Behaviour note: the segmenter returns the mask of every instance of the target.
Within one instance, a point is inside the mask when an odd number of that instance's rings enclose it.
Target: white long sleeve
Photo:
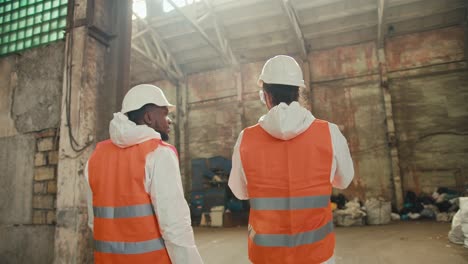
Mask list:
[[[92,201],[93,197],[92,191],[89,183],[88,168],[88,162],[87,162],[85,167],[84,174],[86,181],[85,188],[86,192],[87,204],[88,220],[88,224],[89,228],[93,231],[94,220],[93,203]]]
[[[232,168],[231,170],[228,184],[233,193],[238,199],[243,200],[248,200],[249,198],[247,188],[247,182],[246,177],[244,172],[240,155],[240,150],[239,150],[243,135],[243,130],[239,135],[239,136],[235,145],[232,158]]]
[[[170,257],[173,264],[202,264],[203,262],[195,244],[189,209],[187,202],[184,197],[178,160],[174,152],[168,147],[160,146],[153,152],[148,155],[146,161],[146,174],[145,187],[150,195],[157,216],[161,231],[163,237]]]
[[[346,189],[352,181],[354,176],[354,168],[348,145],[346,139],[342,134],[337,125],[329,123],[329,127],[332,141],[333,149],[333,154],[334,158],[332,166],[331,180],[333,187],[340,189]]]

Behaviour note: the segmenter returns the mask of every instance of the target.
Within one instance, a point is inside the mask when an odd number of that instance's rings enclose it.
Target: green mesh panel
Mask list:
[[[0,0],[0,56],[11,53],[17,52],[34,47],[50,43],[64,38],[64,29],[66,28],[67,12],[67,8],[68,0]]]

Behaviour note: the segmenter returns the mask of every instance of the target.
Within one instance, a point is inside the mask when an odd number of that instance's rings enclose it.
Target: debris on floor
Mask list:
[[[391,213],[391,217],[392,221],[396,221],[401,220],[401,218],[399,214],[395,213]]]
[[[402,220],[430,219],[442,222],[450,222],[455,214],[459,207],[459,200],[460,194],[456,191],[443,187],[441,187],[436,189],[431,196],[422,194],[418,196],[413,191],[407,191],[405,197],[404,205],[403,209],[399,211]]]
[[[347,202],[342,208],[344,209],[336,209],[333,213],[333,217],[334,221],[337,226],[342,226],[346,227],[351,226],[361,226],[365,224],[365,219],[366,213],[361,206],[357,198],[352,201]],[[337,206],[340,208],[340,205]]]
[[[455,244],[458,244],[463,245],[464,243],[464,235],[462,230],[461,221],[461,216],[460,209],[455,215],[453,218],[452,223],[451,229],[448,234],[448,237],[449,241]]]
[[[392,216],[391,202],[381,198],[371,198],[362,203],[357,197],[350,201],[342,194],[332,195],[331,198],[333,212],[334,222],[337,226],[342,226],[346,227],[350,226],[375,225],[389,224],[393,220],[399,220],[400,216],[396,214]]]
[[[367,224],[371,225],[375,225],[388,224],[391,222],[391,202],[387,201],[381,198],[378,199],[372,198],[365,202],[365,208],[367,212]]]
[[[459,205],[460,209],[457,212],[453,217],[451,229],[448,234],[448,238],[451,243],[463,245],[468,249],[468,197],[459,197]]]
[[[440,222],[451,222],[460,206],[460,199],[461,193],[444,187],[439,187],[431,195],[423,194],[417,195],[415,192],[407,191],[405,196],[403,208],[399,211],[395,210],[392,211],[391,201],[387,201],[382,198],[370,198],[363,203],[356,198],[350,201],[342,194],[331,196],[331,206],[333,210],[334,221],[337,226],[343,226],[376,225],[387,224],[391,222],[400,220],[405,221],[424,219],[432,220]]]

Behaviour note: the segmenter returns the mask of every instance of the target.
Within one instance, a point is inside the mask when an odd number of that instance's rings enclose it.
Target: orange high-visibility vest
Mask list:
[[[127,148],[120,148],[108,140],[99,143],[91,157],[88,164],[89,181],[93,195],[94,229],[94,253],[95,263],[155,263],[170,264],[171,262],[160,231],[158,221],[153,209],[150,196],[144,188],[146,156],[160,145],[160,140],[153,139]]]
[[[254,264],[306,264],[321,263],[330,259],[333,255],[335,244],[335,237],[333,231],[333,220],[330,202],[332,188],[330,177],[333,155],[331,139],[328,122],[316,119],[307,130],[293,139],[287,140],[276,139],[270,135],[258,125],[245,129],[240,147],[240,151],[243,168],[247,179],[247,186],[251,207],[249,221],[249,237],[248,241],[249,257]]]

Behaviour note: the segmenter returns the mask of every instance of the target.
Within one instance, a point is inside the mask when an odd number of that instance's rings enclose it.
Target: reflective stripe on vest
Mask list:
[[[330,196],[326,195],[321,196],[312,196],[300,197],[278,198],[253,198],[250,200],[251,204],[251,208],[254,210],[296,210],[303,209],[326,208],[329,204],[330,200]]]
[[[253,239],[254,243],[260,246],[277,247],[294,247],[314,243],[323,239],[329,234],[333,231],[333,222],[331,221],[325,225],[317,229],[307,232],[300,233],[292,235],[276,234],[256,234]]]
[[[162,238],[155,239],[141,242],[117,242],[101,241],[95,240],[94,242],[95,250],[99,252],[105,253],[124,254],[140,254],[147,253],[163,249],[166,247]]]
[[[153,208],[151,204],[145,204],[141,205],[128,206],[114,207],[93,207],[94,216],[98,218],[106,218],[110,219],[123,218],[140,217],[149,216],[154,214]]]

